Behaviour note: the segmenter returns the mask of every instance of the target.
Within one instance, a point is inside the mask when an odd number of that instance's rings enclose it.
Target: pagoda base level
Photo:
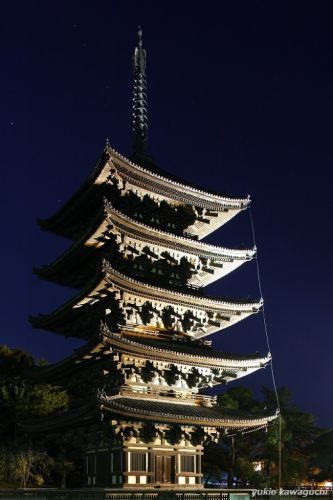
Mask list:
[[[144,489],[150,488],[167,489],[176,489],[189,488],[199,489],[203,487],[201,483],[201,449],[195,453],[186,451],[181,449],[175,451],[147,449],[142,448],[134,451],[113,452],[111,448],[109,451],[89,451],[87,454],[87,485],[98,487],[133,489],[133,488]],[[139,460],[144,465],[141,467],[147,469],[142,471],[133,471],[129,470],[132,463],[138,463]],[[181,465],[187,464],[187,469],[192,469],[185,472],[179,469]],[[114,460],[115,456],[120,460],[117,464]],[[122,466],[122,471],[116,470]]]
[[[202,489],[201,461],[203,452],[203,445],[194,445],[183,438],[178,444],[171,444],[162,436],[158,436],[152,441],[147,443],[142,441],[139,436],[121,436],[118,432],[117,442],[113,441],[110,447],[105,441],[99,446],[94,449],[88,449],[86,456],[86,463],[87,485],[94,487],[134,489]]]

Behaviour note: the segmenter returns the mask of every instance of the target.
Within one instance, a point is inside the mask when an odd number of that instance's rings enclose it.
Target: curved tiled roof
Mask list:
[[[102,410],[109,411],[129,417],[137,419],[141,418],[158,422],[178,423],[188,425],[200,425],[227,428],[246,428],[262,426],[277,418],[277,413],[273,413],[269,414],[264,411],[250,414],[250,412],[223,408],[217,405],[210,407],[177,404],[160,401],[155,401],[146,399],[128,398],[120,396],[113,396],[99,395],[99,400],[103,405]]]
[[[33,433],[52,433],[73,426],[88,425],[101,420],[101,414],[110,412],[111,417],[116,416],[124,417],[137,422],[148,420],[161,423],[176,423],[184,426],[189,425],[202,425],[208,427],[241,430],[261,428],[277,418],[278,413],[259,412],[255,413],[244,412],[240,410],[225,409],[218,406],[209,407],[186,405],[118,397],[109,397],[99,394],[98,402],[94,401],[82,407],[44,417],[38,417],[21,422],[20,427],[25,431]]]
[[[128,181],[132,186],[136,186],[144,191],[158,194],[162,198],[175,200],[176,202],[201,207],[221,214],[216,220],[212,219],[209,228],[205,227],[204,234],[210,233],[225,223],[241,211],[247,208],[250,203],[250,198],[233,198],[215,194],[203,189],[199,189],[183,182],[176,181],[135,164],[108,146],[103,152],[92,173],[74,195],[56,212],[50,217],[39,221],[40,226],[44,229],[70,237],[76,234],[76,230],[66,227],[73,224],[77,226],[81,212],[97,195],[98,189],[109,181],[112,169],[118,169],[121,173],[122,177]],[[196,231],[202,231],[203,229],[199,223]],[[95,198],[94,209],[97,202]]]
[[[35,270],[36,275],[48,278],[51,272],[51,276],[58,271],[61,271],[64,264],[72,259],[80,258],[80,252],[82,253],[84,248],[100,247],[106,244],[106,240],[102,242],[100,238],[107,230],[107,225],[111,223],[121,232],[126,235],[149,245],[161,246],[169,251],[178,251],[188,255],[196,256],[224,262],[222,269],[218,268],[215,274],[206,276],[202,278],[203,284],[207,281],[207,276],[209,276],[208,282],[212,282],[227,274],[255,256],[256,248],[250,249],[231,249],[217,246],[193,239],[175,235],[149,226],[141,222],[135,220],[115,209],[109,201],[105,200],[104,203],[105,207],[104,211],[99,211],[97,215],[90,225],[88,230],[56,259],[51,264]]]
[[[105,300],[109,292],[116,290],[126,293],[148,301],[155,301],[162,304],[180,306],[188,309],[205,311],[207,315],[210,312],[220,315],[219,322],[209,332],[205,331],[195,334],[197,338],[211,334],[245,318],[259,311],[263,303],[262,299],[258,301],[228,301],[187,294],[164,288],[153,286],[128,277],[113,269],[105,259],[102,266],[102,273],[98,271],[87,287],[83,291],[50,314],[29,318],[35,327],[48,329],[70,335],[70,320],[74,320],[81,309]]]
[[[253,257],[257,248],[249,249],[232,249],[211,244],[177,235],[151,227],[141,222],[136,221],[113,207],[111,203],[107,201],[105,202],[107,212],[114,216],[117,220],[111,219],[111,221],[119,224],[124,223],[120,227],[125,229],[134,235],[140,237],[141,240],[150,243],[169,245],[171,248],[189,252],[203,257],[214,258],[220,257],[222,259],[249,259]]]
[[[120,334],[111,332],[103,322],[98,333],[83,346],[75,350],[73,354],[61,361],[47,365],[30,367],[25,370],[25,374],[29,379],[36,380],[50,381],[68,379],[68,376],[77,371],[93,365],[107,363],[113,360],[115,353],[123,353],[130,354],[150,360],[154,359],[159,361],[211,368],[242,370],[245,368],[250,370],[262,368],[271,360],[269,352],[265,357],[258,354],[250,354],[242,355],[214,350],[194,341],[170,341],[141,337],[133,339],[124,337]]]
[[[198,206],[206,206],[212,209],[216,209],[217,207],[224,208],[245,209],[250,203],[250,197],[244,198],[235,198],[227,197],[213,193],[208,190],[200,189],[191,186],[184,181],[182,182],[172,180],[165,175],[161,175],[134,163],[119,153],[109,145],[105,151],[112,157],[121,162],[122,173],[128,172],[132,178],[139,182],[144,180],[143,186],[150,190],[162,193],[167,188],[169,197],[174,197]]]
[[[256,301],[230,301],[199,296],[167,289],[147,284],[126,276],[114,269],[108,261],[104,260],[103,264],[103,268],[117,284],[122,286],[126,290],[133,293],[137,293],[142,296],[152,299],[155,295],[159,300],[164,301],[168,300],[171,303],[182,304],[185,306],[192,304],[196,307],[210,310],[223,309],[230,310],[258,312],[263,303],[263,299]]]
[[[110,332],[105,324],[102,328],[111,345],[115,344],[119,347],[130,352],[137,353],[144,348],[147,358],[156,356],[160,358],[166,357],[169,362],[172,361],[186,364],[190,362],[197,366],[205,365],[203,366],[219,367],[223,366],[223,362],[230,365],[231,363],[236,367],[246,367],[263,366],[269,362],[271,358],[270,352],[265,357],[258,354],[252,354],[242,355],[218,351],[197,345],[190,339],[187,343],[178,341],[168,342],[164,340],[148,338],[140,338],[135,340],[123,337],[118,334]]]

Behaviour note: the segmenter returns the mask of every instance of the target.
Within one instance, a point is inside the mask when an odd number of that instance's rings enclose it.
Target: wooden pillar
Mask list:
[[[155,483],[155,454],[152,448],[148,448],[148,480],[147,480],[149,484]]]
[[[123,460],[123,481],[124,483],[128,483],[128,476],[129,475],[125,474],[124,473],[130,472],[128,471],[129,465],[129,459],[128,452],[127,450],[123,452],[124,460]]]
[[[199,454],[198,452],[196,456],[197,458],[197,465],[196,472],[197,474],[201,474],[202,458],[202,448],[200,447],[198,448]],[[201,476],[196,476],[196,482],[197,484],[201,484]]]
[[[180,454],[179,450],[176,449],[175,452],[175,484],[178,484],[179,480],[180,468]]]

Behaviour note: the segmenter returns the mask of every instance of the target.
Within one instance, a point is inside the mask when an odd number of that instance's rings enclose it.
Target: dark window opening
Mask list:
[[[96,463],[95,458],[95,454],[88,454],[87,457],[87,473],[88,475],[92,475],[96,474],[96,466],[95,468]]]
[[[131,453],[131,471],[135,471],[139,472],[142,471],[146,471],[146,453]]]
[[[195,455],[181,455],[181,472],[190,472],[194,473],[195,471]]]

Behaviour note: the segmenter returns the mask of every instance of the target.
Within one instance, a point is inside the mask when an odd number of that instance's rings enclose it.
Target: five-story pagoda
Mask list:
[[[240,378],[268,365],[271,354],[241,356],[214,351],[205,337],[222,330],[261,310],[262,301],[237,302],[210,298],[203,294],[203,287],[226,275],[255,256],[255,249],[235,250],[207,244],[200,240],[249,207],[250,199],[232,199],[199,189],[175,179],[159,170],[146,152],[147,137],[146,56],[139,31],[133,60],[134,80],[133,103],[133,155],[129,161],[107,144],[92,174],[78,192],[52,217],[39,223],[43,229],[70,238],[74,243],[52,264],[36,270],[38,277],[79,289],[76,296],[50,314],[31,318],[34,327],[83,339],[87,342],[70,357],[56,364],[36,368],[31,375],[37,380],[63,385],[76,394],[70,411],[26,424],[25,428],[31,432],[61,433],[74,428],[85,438],[87,484],[101,486],[148,487],[157,486],[197,488],[201,485],[201,460],[204,440],[218,439],[219,434],[263,428],[277,415],[245,414],[216,406],[216,397],[201,394],[199,390]],[[77,381],[82,389],[77,395]]]

